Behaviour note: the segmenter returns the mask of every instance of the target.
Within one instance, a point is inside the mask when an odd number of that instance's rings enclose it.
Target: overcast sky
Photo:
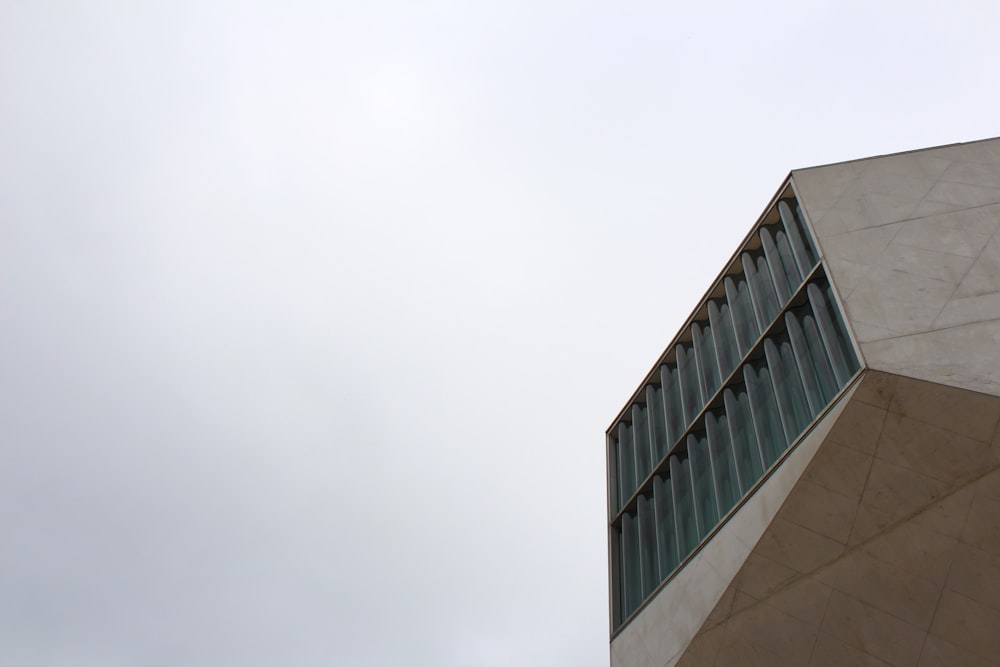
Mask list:
[[[792,168],[1000,135],[1000,3],[980,2],[471,1],[467,2],[58,2],[0,0],[0,665],[35,667],[606,667],[608,656],[604,431]]]

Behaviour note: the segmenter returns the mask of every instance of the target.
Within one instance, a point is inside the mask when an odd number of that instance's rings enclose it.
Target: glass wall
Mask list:
[[[616,628],[654,591],[716,527],[820,414],[859,368],[859,363],[795,199],[781,199],[699,312],[705,315],[689,326],[609,433],[611,533],[616,565]]]

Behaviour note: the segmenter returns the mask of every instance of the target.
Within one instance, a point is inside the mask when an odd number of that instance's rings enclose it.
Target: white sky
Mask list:
[[[1000,3],[982,2],[319,2],[0,2],[0,664],[42,667],[314,667],[605,667],[608,656],[604,431],[791,168],[1000,135]]]

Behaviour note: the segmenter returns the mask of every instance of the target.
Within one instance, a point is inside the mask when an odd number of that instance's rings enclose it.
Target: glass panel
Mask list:
[[[788,342],[769,338],[764,341],[764,349],[773,384],[773,390],[777,399],[780,417],[789,443],[793,442],[805,429],[811,421],[811,417],[797,369],[794,365],[791,347]]]
[[[782,266],[792,292],[796,291],[803,281],[803,277],[797,265],[787,236],[784,231],[778,231],[775,235],[775,243],[777,247]]]
[[[691,474],[695,491],[695,507],[699,533],[699,539],[703,538],[717,525],[719,518],[715,485],[707,439],[703,433],[698,436],[688,435],[687,443]]]
[[[763,331],[770,324],[779,310],[779,306],[768,266],[765,258],[761,256],[755,259],[745,252],[742,256],[742,261],[748,284],[757,320]]]
[[[764,256],[757,257],[757,278],[760,283],[760,289],[765,298],[765,301],[768,325],[772,322],[784,304],[784,300],[779,301],[777,294],[776,295],[771,269]]]
[[[741,356],[737,347],[729,305],[723,301],[711,300],[708,304],[708,312],[716,351],[720,374],[723,379],[729,376],[738,363]]]
[[[635,466],[636,474],[635,484],[637,488],[644,481],[651,471],[649,429],[646,419],[646,410],[644,406],[634,404],[631,411],[632,417],[632,432],[634,441],[636,462]]]
[[[852,375],[859,367],[859,362],[856,355],[855,350],[849,339],[847,332],[847,328],[843,319],[831,286],[827,284],[825,290],[826,297],[836,329],[837,337],[847,367],[848,375]]]
[[[810,354],[816,369],[824,405],[830,402],[836,394],[839,388],[833,369],[815,319],[810,313],[803,317],[802,324],[803,330]]]
[[[791,289],[785,274],[781,259],[769,229],[765,227],[760,229],[759,233],[767,264],[769,268],[775,290],[778,304],[783,304],[787,302],[791,295]]]
[[[609,434],[607,437],[608,447],[608,465],[609,509],[613,515],[622,507],[622,491],[620,487],[620,449],[618,439],[613,435]]]
[[[741,497],[740,485],[737,474],[734,453],[729,437],[728,419],[724,413],[717,416],[714,412],[706,413],[705,421],[710,452],[716,487],[716,496],[718,503],[718,510],[720,517],[726,515]]]
[[[676,347],[676,357],[680,380],[681,394],[684,411],[684,424],[685,428],[692,422],[699,412],[703,404],[702,393],[697,375],[697,370],[693,352],[691,348],[679,343]]]
[[[696,360],[699,371],[700,384],[702,391],[702,404],[707,403],[718,387],[721,381],[719,377],[714,344],[711,327],[703,323],[693,323],[691,328]]]
[[[642,598],[648,596],[660,582],[657,552],[657,542],[655,532],[655,517],[653,499],[640,494],[637,501],[640,549],[641,579]]]
[[[618,438],[619,460],[618,465],[620,497],[620,504],[620,509],[636,490],[635,464],[635,454],[632,439],[631,428],[624,422],[620,422],[618,426]]]
[[[826,298],[820,288],[812,282],[807,288],[808,296],[814,312],[821,337],[836,378],[838,387],[843,386],[854,372],[844,354],[836,324],[828,308]]]
[[[744,387],[739,387],[737,391],[726,389],[723,395],[730,433],[730,439],[733,445],[741,494],[745,494],[761,477],[763,473],[762,453],[756,438],[750,411],[748,395]]]
[[[805,221],[805,217],[800,205],[796,203],[795,208],[795,221],[797,224],[797,228],[803,240],[810,267],[815,266],[818,261],[818,256],[810,233]]]
[[[762,455],[764,468],[769,469],[787,447],[787,440],[778,414],[776,401],[768,369],[762,366],[759,371],[747,364],[744,368],[744,375],[748,392],[753,424]]]
[[[629,612],[628,610],[626,596],[626,557],[625,540],[622,527],[623,517],[614,528],[614,533],[617,539],[617,581],[615,582],[615,590],[613,594],[617,599],[618,607],[618,622],[620,623],[625,620]]]
[[[752,304],[746,280],[727,277],[724,281],[725,289],[733,323],[735,335],[741,357],[749,351],[759,336],[760,330]]]
[[[642,593],[639,557],[639,541],[637,520],[634,515],[627,513],[622,516],[621,542],[622,546],[621,571],[621,578],[623,590],[622,603],[623,618],[627,617],[638,607],[642,600]]]
[[[809,406],[802,380],[802,371],[798,367],[793,348],[786,334],[779,339],[778,347],[783,368],[789,375],[787,392],[793,403],[799,428],[796,438],[809,426],[818,411],[812,411]],[[776,380],[781,383],[784,381]]]
[[[676,567],[680,559],[678,552],[678,542],[675,531],[676,529],[673,508],[673,502],[670,479],[659,475],[654,478],[653,484],[656,515],[657,537],[657,550],[659,561],[659,570],[661,579],[666,578]]]
[[[654,468],[666,454],[672,443],[668,437],[664,409],[663,392],[661,388],[650,384],[646,389],[647,410],[652,456],[652,464]]]
[[[770,321],[764,308],[763,297],[759,292],[756,265],[754,258],[745,252],[741,257],[741,261],[749,290],[755,318],[761,329],[766,328]]]
[[[778,211],[792,250],[797,265],[802,276],[807,276],[815,264],[815,255],[806,236],[803,235],[803,229],[798,223],[792,213],[789,203],[795,204],[794,200],[786,200],[778,203]]]
[[[816,415],[824,408],[829,399],[824,394],[823,387],[807,342],[805,334],[798,319],[804,314],[804,309],[797,309],[796,311],[786,313],[785,318],[789,338],[794,354],[797,367],[801,375],[801,379],[811,415]]]
[[[670,473],[675,521],[675,532],[678,538],[678,552],[682,560],[698,545],[699,533],[695,516],[693,494],[688,462],[686,459],[682,461],[675,455],[670,457]]]
[[[664,404],[667,420],[668,440],[671,446],[678,439],[685,428],[686,424],[683,413],[679,375],[677,368],[664,365],[660,367],[661,384],[664,390]]]

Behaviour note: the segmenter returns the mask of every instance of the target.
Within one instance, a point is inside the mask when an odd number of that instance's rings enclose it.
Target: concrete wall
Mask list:
[[[784,667],[850,665],[909,667],[983,667],[1000,665],[1000,409],[1000,398],[884,373],[868,372],[860,387],[775,518],[679,662],[677,667]]]
[[[792,180],[828,265],[828,274],[844,302],[847,317],[862,350],[866,367],[1000,395],[1000,204],[1000,138],[821,167],[792,171]]]

